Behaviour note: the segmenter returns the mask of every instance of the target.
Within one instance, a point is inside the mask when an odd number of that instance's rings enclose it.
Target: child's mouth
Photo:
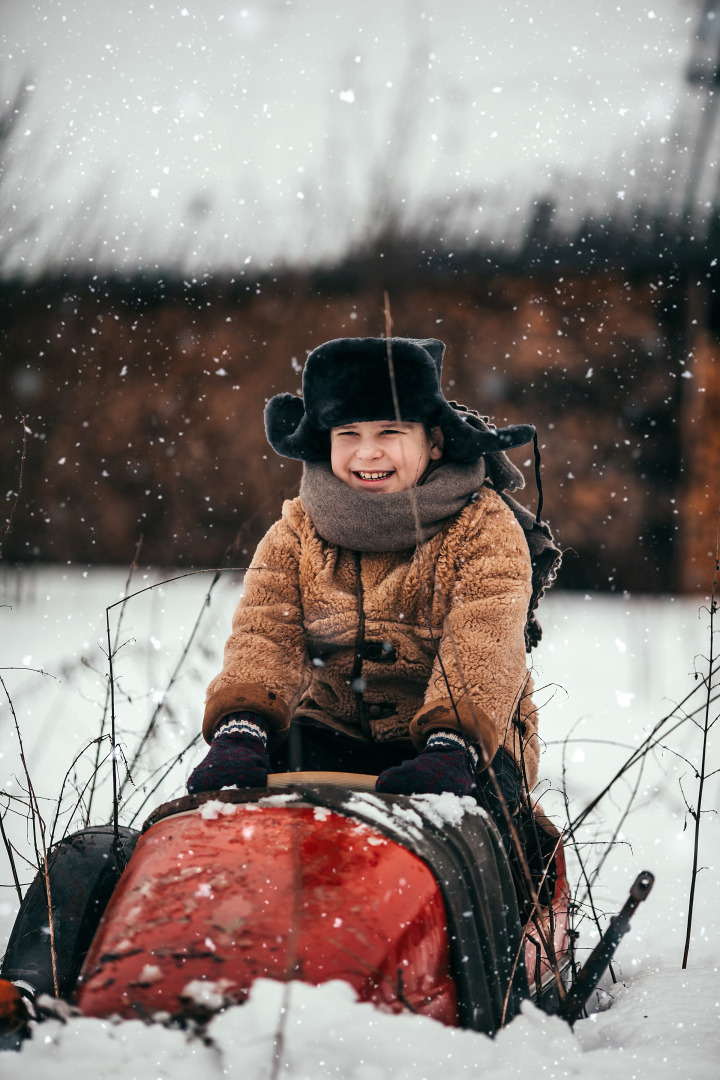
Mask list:
[[[380,482],[388,478],[393,475],[393,470],[389,471],[358,471],[354,473],[362,482]]]

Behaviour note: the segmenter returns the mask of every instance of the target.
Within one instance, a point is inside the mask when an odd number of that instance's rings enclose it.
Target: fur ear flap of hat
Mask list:
[[[522,475],[501,452],[531,442],[536,430],[530,425],[516,425],[498,429],[488,425],[479,415],[444,398],[440,381],[445,344],[437,339],[392,338],[338,338],[323,344],[309,354],[303,373],[302,398],[286,393],[273,396],[265,407],[265,425],[268,442],[279,455],[303,461],[330,460],[330,430],[348,423],[398,418],[407,422],[421,422],[431,427],[442,427],[446,457],[460,463],[472,463],[487,455],[491,473],[495,471],[503,489],[523,487]]]

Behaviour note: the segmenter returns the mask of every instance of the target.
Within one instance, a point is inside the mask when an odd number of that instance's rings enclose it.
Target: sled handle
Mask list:
[[[654,875],[648,871],[642,871],[636,878],[630,890],[629,895],[620,912],[612,917],[605,932],[583,966],[578,972],[565,998],[559,1005],[558,1014],[572,1026],[581,1015],[587,1001],[610,962],[622,937],[630,928],[630,920],[640,903],[648,897],[654,884]]]

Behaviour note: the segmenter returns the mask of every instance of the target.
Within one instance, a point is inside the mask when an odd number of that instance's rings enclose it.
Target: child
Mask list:
[[[527,537],[502,491],[523,486],[524,480],[503,451],[532,441],[535,429],[527,425],[496,429],[442,395],[440,380],[444,344],[436,339],[367,338],[331,340],[310,353],[303,374],[303,397],[282,393],[269,401],[264,414],[268,441],[278,454],[305,462],[299,497],[284,504],[282,516],[261,541],[247,574],[220,673],[209,685],[203,729],[211,750],[187,781],[190,794],[226,786],[263,787],[270,769],[336,769],[377,774],[376,790],[391,793],[473,793],[483,772],[492,761],[508,805],[519,806],[523,784],[535,785],[539,750],[526,661],[526,625],[549,574],[534,591]]]
[[[282,517],[261,541],[247,574],[220,672],[208,689],[203,731],[211,749],[187,780],[190,794],[228,786],[265,787],[270,769],[345,770],[377,774],[376,789],[388,793],[473,793],[492,815],[513,862],[507,811],[520,823],[537,776],[538,738],[524,651],[540,640],[533,608],[561,558],[546,528],[504,494],[524,482],[503,451],[532,441],[532,426],[491,429],[477,415],[444,398],[439,384],[444,345],[435,339],[369,338],[332,340],[310,353],[303,374],[303,398],[284,393],[271,399],[264,411],[268,441],[279,454],[305,462],[300,497],[284,504]],[[54,871],[53,905],[60,896],[60,994],[73,990],[86,943],[138,834],[95,827],[67,838]],[[0,1026],[23,1024],[27,1015],[18,993],[53,992],[55,963],[46,934],[46,883],[40,874],[25,898],[1,972],[18,986],[0,985]],[[523,851],[538,887],[557,839],[533,828]]]

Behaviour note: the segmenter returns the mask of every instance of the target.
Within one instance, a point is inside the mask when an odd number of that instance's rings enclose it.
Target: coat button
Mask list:
[[[368,709],[368,713],[371,719],[376,719],[380,718],[382,714],[382,710],[381,706],[377,705],[370,705]]]

